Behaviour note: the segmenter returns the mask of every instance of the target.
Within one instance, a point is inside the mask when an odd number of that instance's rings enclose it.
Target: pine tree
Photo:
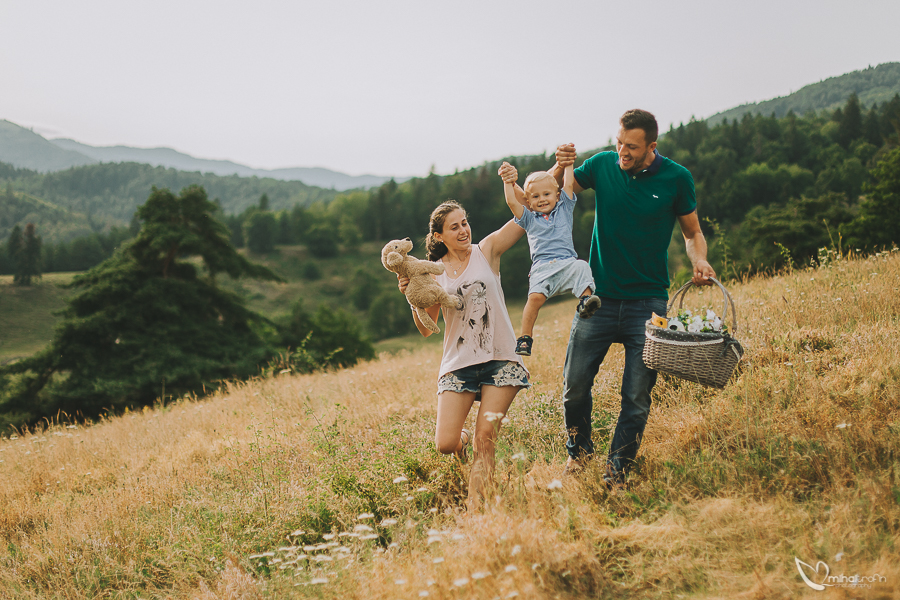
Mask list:
[[[31,358],[0,369],[0,374],[18,374],[5,389],[0,389],[0,411],[27,422],[62,411],[70,415],[96,416],[103,410],[117,411],[126,407],[152,404],[163,393],[166,398],[207,391],[224,379],[249,377],[272,355],[273,350],[261,332],[272,326],[246,308],[240,298],[215,286],[215,275],[224,272],[234,278],[245,276],[278,280],[269,270],[249,262],[230,246],[228,229],[213,217],[215,205],[208,201],[204,189],[195,186],[184,189],[179,196],[154,188],[146,203],[138,211],[143,226],[137,236],[104,262],[76,278],[72,284],[78,291],[69,301],[51,347]]]
[[[858,97],[856,93],[852,93],[848,99],[839,121],[838,137],[838,141],[843,148],[848,148],[852,142],[862,136],[863,128],[862,115]]]
[[[14,280],[14,285],[26,286],[30,286],[33,278],[40,278],[41,274],[41,238],[35,234],[35,227],[33,223],[27,223],[24,234],[20,242],[20,247],[16,256]]]
[[[22,252],[24,239],[21,227],[15,224],[7,240],[6,250],[6,254],[12,266],[13,273],[17,273],[17,266]]]
[[[275,247],[275,242],[278,235],[278,231],[276,219],[273,213],[267,211],[263,212],[259,211],[254,211],[244,223],[244,236],[247,248],[252,252],[259,254],[264,254],[272,252]]]
[[[877,148],[881,146],[883,141],[881,132],[880,121],[877,109],[874,104],[867,112],[863,121],[863,136],[866,141]]]
[[[872,181],[865,186],[866,197],[860,205],[859,217],[852,224],[856,244],[871,248],[882,247],[889,247],[893,244],[900,244],[900,148],[894,148],[883,157],[871,172]]]

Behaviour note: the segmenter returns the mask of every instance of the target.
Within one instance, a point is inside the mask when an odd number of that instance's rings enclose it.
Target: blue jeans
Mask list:
[[[615,300],[602,298],[602,305],[590,319],[583,319],[576,315],[571,329],[564,370],[564,404],[565,424],[568,432],[567,449],[569,455],[575,459],[593,454],[594,448],[591,438],[592,402],[591,388],[600,367],[612,343],[621,343],[625,350],[625,364],[622,382],[621,409],[611,443],[607,463],[608,478],[622,482],[636,456],[650,411],[652,389],[656,382],[657,372],[646,367],[642,359],[645,337],[645,324],[653,312],[664,316],[668,302],[664,299]]]

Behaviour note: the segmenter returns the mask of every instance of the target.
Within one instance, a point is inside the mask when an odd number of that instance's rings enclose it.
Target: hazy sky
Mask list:
[[[167,146],[203,158],[228,159],[255,167],[322,166],[353,174],[424,175],[432,165],[441,174],[511,155],[540,153],[566,141],[586,150],[604,145],[616,131],[618,115],[636,106],[655,112],[662,128],[746,103],[784,95],[822,79],[900,59],[900,1],[666,1],[623,2],[587,1],[470,1],[220,0],[0,0],[0,116],[49,137],[68,137],[93,145]]]

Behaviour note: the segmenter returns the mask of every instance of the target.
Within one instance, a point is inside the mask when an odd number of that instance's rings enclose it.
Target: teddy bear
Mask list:
[[[413,242],[408,238],[400,240],[394,240],[385,245],[382,251],[382,263],[386,269],[410,280],[406,292],[407,301],[415,309],[420,321],[426,328],[435,333],[441,331],[425,310],[438,303],[445,309],[462,310],[464,302],[461,296],[449,294],[430,276],[444,274],[444,264],[416,259],[408,254],[413,248]]]

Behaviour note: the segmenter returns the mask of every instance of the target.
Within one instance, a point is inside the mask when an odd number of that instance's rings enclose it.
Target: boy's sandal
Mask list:
[[[517,339],[515,353],[518,355],[527,356],[531,356],[533,342],[533,338],[527,335],[523,335]]]
[[[458,460],[462,463],[466,463],[468,459],[468,454],[467,449],[471,442],[471,432],[463,427],[460,436],[461,446],[460,450],[454,453]]]

